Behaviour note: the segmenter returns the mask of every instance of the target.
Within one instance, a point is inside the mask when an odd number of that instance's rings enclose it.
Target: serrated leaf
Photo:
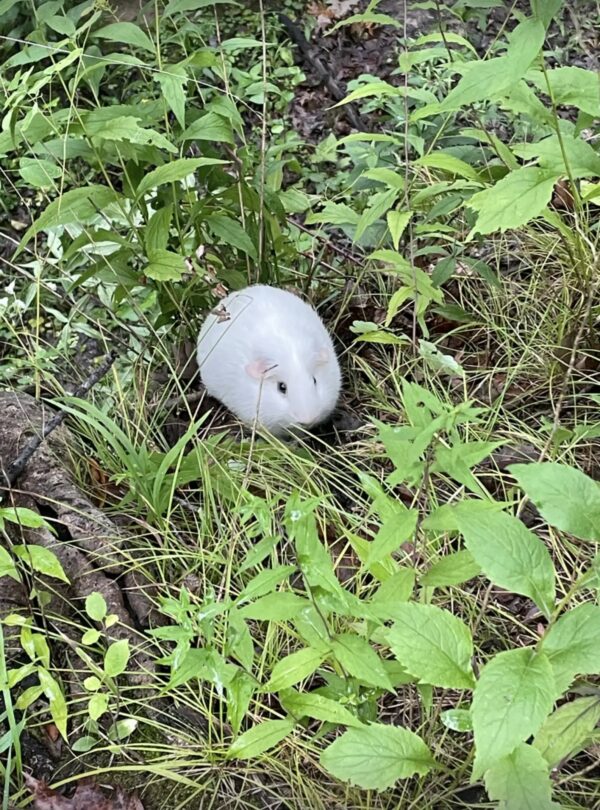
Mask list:
[[[561,706],[548,717],[536,735],[532,746],[538,750],[550,767],[555,768],[563,761],[570,759],[584,749],[586,745],[590,740],[593,731],[600,719],[600,697],[581,697]]]
[[[481,571],[480,565],[475,561],[471,553],[465,549],[447,555],[438,560],[419,580],[422,585],[430,587],[444,587],[461,584],[478,575]]]
[[[333,106],[341,106],[365,98],[381,98],[387,96],[397,96],[401,93],[400,89],[384,81],[372,81],[364,84],[352,91],[340,101]]]
[[[390,554],[398,550],[403,543],[413,536],[419,515],[418,509],[406,509],[385,520],[369,547],[369,553],[365,564],[368,568]]]
[[[9,521],[16,524],[29,528],[45,528],[54,532],[53,527],[48,523],[44,517],[34,510],[24,507],[5,507],[0,509],[0,519]]]
[[[160,86],[162,95],[165,101],[175,116],[182,129],[185,129],[185,114],[187,97],[185,89],[187,81],[187,77],[185,69],[180,65],[164,65],[161,72],[154,74],[154,77]]]
[[[20,244],[24,245],[35,235],[45,229],[59,225],[76,224],[85,224],[97,218],[98,214],[109,205],[122,199],[121,195],[112,189],[98,185],[92,185],[82,188],[77,188],[66,192],[47,206],[42,213],[26,232]]]
[[[227,752],[227,759],[250,759],[274,747],[292,731],[295,725],[293,720],[286,719],[284,720],[267,720],[248,730],[235,740]]]
[[[224,659],[217,651],[194,648],[186,653],[183,659],[171,673],[168,688],[179,686],[194,678],[215,684],[218,694],[223,694],[223,690],[228,687],[235,675],[240,671],[238,667],[228,663]]]
[[[474,779],[480,778],[482,774],[515,749],[518,744],[537,732],[552,708],[555,695],[554,677],[548,657],[543,653],[536,653],[531,647],[501,652],[485,665],[474,690],[471,712],[473,724],[476,752],[473,774]]]
[[[33,571],[58,579],[68,584],[69,581],[60,562],[54,553],[50,550],[44,547],[33,544],[26,544],[13,546],[13,554],[28,563]]]
[[[600,116],[600,88],[597,72],[574,66],[566,66],[547,70],[546,74],[550,85],[555,103],[559,105],[572,105],[594,117]],[[536,83],[543,92],[547,92],[544,77],[540,75]]]
[[[374,595],[370,603],[370,607],[379,618],[388,619],[393,619],[398,605],[409,600],[413,592],[415,581],[415,571],[411,568],[401,568],[383,582]]]
[[[153,129],[141,127],[138,122],[141,118],[131,115],[115,116],[109,121],[102,120],[94,122],[88,121],[86,125],[87,134],[92,138],[117,142],[129,142],[142,145],[152,145],[171,153],[176,153],[177,149],[164,134],[160,133]]]
[[[227,216],[217,215],[211,215],[206,218],[205,221],[212,233],[228,245],[232,246],[247,254],[256,261],[257,257],[256,247],[239,222]]]
[[[544,462],[535,464],[515,464],[507,467],[521,487],[539,510],[546,521],[556,528],[574,535],[581,539],[600,543],[600,488],[596,482],[582,472],[572,467],[554,462]]]
[[[349,674],[367,684],[392,691],[392,686],[381,659],[365,638],[347,633],[336,636],[332,643],[332,650],[337,660]]]
[[[167,183],[172,183],[180,181],[192,174],[201,166],[206,166],[217,165],[227,163],[227,161],[210,158],[180,158],[157,168],[145,175],[142,179],[136,190],[136,198],[138,199],[149,191]]]
[[[391,188],[402,190],[405,188],[405,180],[403,176],[394,170],[382,167],[375,167],[377,168],[368,169],[362,173],[361,177],[385,184]]]
[[[472,232],[484,234],[498,231],[502,232],[519,227],[534,219],[542,213],[550,201],[555,184],[560,177],[555,171],[533,167],[523,167],[508,174],[493,186],[472,196],[467,202],[467,206],[478,212],[478,217]]]
[[[600,606],[589,604],[582,604],[563,615],[547,632],[542,641],[542,649],[547,655],[551,663],[559,693],[565,692],[576,674],[597,674],[600,670]]]
[[[104,619],[107,613],[107,604],[102,594],[98,592],[93,592],[86,597],[85,606],[86,613],[92,620],[100,622]]]
[[[364,724],[346,708],[338,702],[318,694],[312,693],[301,693],[291,689],[279,696],[285,709],[296,718],[310,717],[325,722],[346,725],[352,727],[362,727]]]
[[[408,729],[376,723],[361,729],[350,729],[323,751],[320,758],[321,765],[330,773],[337,778],[365,789],[385,790],[393,785],[399,780],[408,778],[415,774],[424,775],[437,766],[433,756],[421,738]]]
[[[126,670],[130,655],[129,641],[126,639],[121,639],[110,644],[104,656],[104,670],[107,676],[112,677],[117,677]]]
[[[482,512],[468,509],[466,503],[456,510],[457,523],[468,549],[485,574],[494,584],[511,591],[530,597],[547,617],[552,613],[555,599],[555,572],[551,557],[544,543],[517,518],[502,512]]]
[[[311,606],[311,601],[292,592],[278,592],[265,595],[253,602],[242,607],[239,612],[244,618],[262,621],[286,621],[292,619],[305,609]]]
[[[265,691],[273,692],[288,688],[303,680],[313,674],[323,661],[325,657],[321,651],[308,647],[292,653],[278,662],[273,669],[270,679],[264,687]]]
[[[269,569],[265,569],[261,571],[250,580],[240,593],[237,599],[237,603],[261,596],[272,591],[282,582],[287,579],[296,569],[295,565],[279,565]]]
[[[557,134],[551,135],[536,142],[513,146],[513,153],[526,160],[537,159],[541,168],[576,179],[600,176],[600,156],[589,143],[567,131],[563,131],[560,140]]]
[[[209,111],[193,122],[183,133],[180,137],[180,141],[193,140],[205,140],[212,141],[216,143],[224,143],[233,144],[234,140],[230,122],[223,117],[214,112]]]
[[[182,256],[171,251],[160,249],[155,249],[150,251],[148,256],[149,262],[144,269],[144,275],[148,278],[158,281],[178,281],[182,276],[186,269],[186,265]]]
[[[393,246],[395,250],[399,250],[399,241],[412,216],[413,211],[399,211],[395,210],[387,212],[387,221]]]
[[[397,605],[394,624],[385,634],[388,643],[394,654],[401,664],[422,683],[448,688],[472,688],[474,683],[472,668],[473,644],[471,634],[467,626],[459,619],[447,611],[432,605],[413,603]]]
[[[306,224],[313,224],[351,225],[356,225],[359,220],[359,215],[352,209],[347,204],[328,202],[323,207],[322,211],[308,214],[306,218]]]
[[[110,24],[94,32],[93,36],[103,39],[129,44],[134,47],[140,48],[154,54],[157,52],[154,44],[146,32],[132,22],[119,22]]]
[[[561,806],[551,800],[552,784],[546,762],[533,747],[522,742],[513,752],[496,763],[485,775],[485,785],[490,798],[500,802],[498,810],[560,810]]]

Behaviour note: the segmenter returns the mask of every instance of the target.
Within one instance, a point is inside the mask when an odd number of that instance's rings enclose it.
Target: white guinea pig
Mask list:
[[[256,422],[278,436],[296,426],[309,427],[323,421],[333,410],[337,402],[341,384],[341,375],[332,340],[315,310],[296,296],[283,290],[264,285],[255,285],[232,293],[222,300],[206,318],[198,338],[197,357],[202,381],[210,395],[221,401],[244,423],[251,426]]]

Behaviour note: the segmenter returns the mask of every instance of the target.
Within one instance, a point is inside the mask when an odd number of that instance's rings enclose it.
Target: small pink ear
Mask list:
[[[258,379],[267,375],[270,371],[276,367],[276,364],[271,360],[264,358],[253,361],[246,365],[245,369],[249,376]]]
[[[324,347],[320,349],[316,356],[315,363],[316,361],[316,365],[325,365],[329,360],[330,353],[328,349]]]

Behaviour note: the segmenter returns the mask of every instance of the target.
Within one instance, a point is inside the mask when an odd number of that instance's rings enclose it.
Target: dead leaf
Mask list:
[[[306,10],[308,14],[316,17],[316,26],[319,31],[330,26],[335,21],[342,19],[350,13],[358,4],[358,0],[325,0],[325,2],[313,2],[308,5]]]
[[[42,780],[38,780],[25,773],[25,781],[27,788],[31,791],[34,801],[33,806],[34,810],[144,810],[142,803],[136,794],[128,794],[120,788],[117,788],[112,796],[106,796],[99,786],[87,779],[82,779],[78,784],[74,794],[71,798],[66,797],[53,790]]]

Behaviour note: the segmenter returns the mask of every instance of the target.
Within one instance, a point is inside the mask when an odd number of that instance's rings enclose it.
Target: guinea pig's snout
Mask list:
[[[309,416],[309,414],[300,412],[300,413],[296,415],[294,420],[297,425],[303,427],[307,428],[311,427],[314,422],[314,419],[312,415]]]

